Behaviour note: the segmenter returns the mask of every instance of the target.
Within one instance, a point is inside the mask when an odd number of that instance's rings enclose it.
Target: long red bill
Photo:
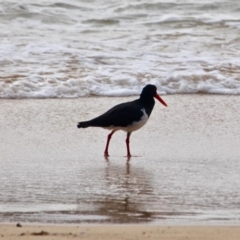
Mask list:
[[[156,93],[154,97],[159,101],[165,106],[167,107],[167,105],[161,97]]]

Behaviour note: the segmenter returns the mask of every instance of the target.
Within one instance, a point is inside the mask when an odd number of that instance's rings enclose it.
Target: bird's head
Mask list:
[[[153,98],[155,98],[165,106],[167,107],[167,105],[163,99],[157,94],[157,87],[155,85],[149,84],[144,87],[140,96],[141,99],[147,99],[155,97]]]

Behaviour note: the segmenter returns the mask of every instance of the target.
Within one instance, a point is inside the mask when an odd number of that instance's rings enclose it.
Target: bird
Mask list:
[[[111,138],[114,133],[119,130],[125,131],[127,134],[126,140],[127,154],[128,159],[132,156],[130,150],[130,137],[133,131],[137,130],[144,126],[147,122],[150,116],[155,104],[154,97],[162,104],[167,107],[167,105],[163,99],[157,94],[157,86],[149,84],[143,88],[139,98],[133,101],[122,103],[115,106],[110,109],[106,112],[99,116],[88,121],[83,121],[78,123],[77,126],[78,128],[99,127],[106,129],[111,130],[111,132],[108,136],[104,154],[105,157],[109,157],[108,149]]]

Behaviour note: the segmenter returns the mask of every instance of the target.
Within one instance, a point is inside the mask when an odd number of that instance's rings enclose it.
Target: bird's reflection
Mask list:
[[[100,215],[104,215],[110,217],[112,222],[123,223],[127,223],[142,222],[151,220],[151,213],[145,211],[145,204],[151,196],[153,194],[153,190],[150,183],[150,173],[144,171],[144,169],[136,166],[132,167],[130,163],[127,158],[126,165],[117,165],[109,161],[109,159],[106,159],[107,163],[106,164],[104,182],[105,188],[107,189],[107,193],[96,200],[95,203],[97,205],[98,211]]]
[[[130,173],[130,165],[129,160],[127,160],[126,167],[126,174],[129,175]]]

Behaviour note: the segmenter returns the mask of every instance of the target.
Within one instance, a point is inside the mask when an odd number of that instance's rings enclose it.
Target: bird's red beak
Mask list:
[[[156,93],[154,97],[165,106],[167,107],[167,105],[161,97]]]

